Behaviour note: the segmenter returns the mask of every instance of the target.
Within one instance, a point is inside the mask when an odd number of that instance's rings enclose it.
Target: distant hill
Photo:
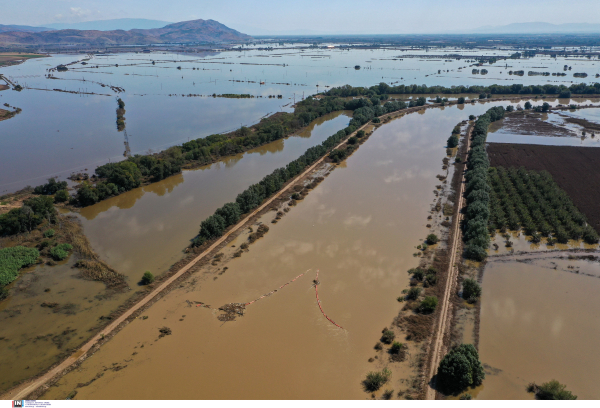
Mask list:
[[[481,27],[472,31],[473,33],[492,34],[544,34],[567,33],[600,33],[600,24],[578,23],[558,24],[554,24],[542,22],[533,22],[529,23],[515,23],[502,26],[487,26]]]
[[[43,27],[36,27],[20,25],[4,25],[0,24],[0,33],[5,32],[15,31],[18,32],[36,32],[47,31],[51,30],[51,28]]]
[[[120,30],[143,29],[161,28],[171,23],[166,21],[142,19],[121,18],[123,19],[102,20],[90,21],[75,23],[57,23],[45,24],[44,27],[48,27],[54,30],[74,29],[77,30],[97,30],[101,31]]]
[[[15,44],[33,44],[38,45],[61,44],[74,44],[100,46],[110,44],[145,45],[143,44],[214,42],[231,42],[246,41],[252,38],[213,20],[193,20],[166,25],[162,28],[102,31],[96,30],[76,30],[72,29],[40,32],[8,32],[0,33],[0,44],[4,45]]]

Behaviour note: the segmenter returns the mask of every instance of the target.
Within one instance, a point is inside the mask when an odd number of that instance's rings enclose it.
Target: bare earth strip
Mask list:
[[[449,248],[450,256],[444,293],[440,303],[441,308],[437,323],[433,335],[432,351],[428,374],[429,382],[426,391],[426,400],[435,400],[436,394],[435,384],[433,378],[444,353],[444,338],[451,321],[451,316],[449,312],[450,298],[452,292],[455,286],[458,274],[458,268],[455,264],[461,236],[460,230],[461,210],[463,206],[464,197],[463,196],[465,185],[464,173],[463,173],[458,193],[457,214],[457,220],[453,223],[452,242]],[[470,144],[470,140],[473,127],[471,125],[466,135],[466,151],[468,152]]]

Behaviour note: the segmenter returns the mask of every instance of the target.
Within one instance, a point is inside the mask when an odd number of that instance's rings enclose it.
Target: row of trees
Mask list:
[[[502,232],[522,229],[525,234],[532,236],[532,240],[539,242],[540,237],[548,237],[551,243],[555,238],[559,243],[567,243],[569,239],[583,239],[590,244],[598,243],[599,237],[597,233],[587,222],[586,218],[575,206],[567,193],[557,185],[550,174],[545,171],[540,172],[528,170],[522,167],[518,169],[514,168],[506,169],[502,167],[489,168],[488,178],[491,185],[489,207],[490,211],[489,224],[490,232],[498,229]]]
[[[354,87],[347,85],[330,89],[324,94],[330,96],[345,97],[368,96],[396,94],[479,94],[483,93],[496,94],[540,94],[557,95],[567,90],[575,94],[600,94],[600,83],[596,83],[588,85],[584,83],[578,84],[572,84],[571,86],[547,84],[543,85],[530,85],[526,86],[522,84],[481,86],[477,85],[467,86],[456,86],[446,87],[442,86],[412,85],[403,85],[391,86],[385,83],[379,83],[381,84],[369,87]]]
[[[471,149],[467,160],[466,188],[465,192],[467,201],[467,207],[463,227],[464,231],[465,249],[465,258],[481,261],[487,257],[486,251],[490,240],[488,231],[490,188],[488,181],[488,173],[489,163],[485,149],[485,144],[490,123],[503,118],[505,111],[503,107],[499,106],[490,109],[478,118],[473,127]]]
[[[282,138],[307,125],[319,117],[331,112],[347,109],[345,100],[335,97],[309,98],[297,103],[294,113],[281,113],[265,119],[251,127],[242,127],[238,130],[227,134],[216,134],[186,142],[180,146],[175,146],[157,154],[136,155],[118,163],[111,163],[98,167],[95,172],[99,179],[94,183],[83,183],[72,200],[73,204],[88,206],[111,196],[120,194],[137,187],[144,181],[158,181],[180,172],[182,167],[187,164],[203,165],[215,162],[224,156],[233,155]],[[120,100],[119,109],[123,108]]]
[[[238,222],[242,215],[248,213],[257,207],[266,199],[281,189],[285,183],[296,176],[332,149],[358,128],[372,119],[374,110],[372,106],[363,106],[355,110],[349,126],[329,137],[319,145],[310,148],[301,156],[284,167],[275,170],[270,174],[264,177],[260,182],[249,187],[237,196],[235,202],[227,203],[201,223],[199,234],[192,241],[192,246],[199,246],[212,239],[220,237],[228,227]],[[391,106],[401,109],[403,105],[397,104]]]
[[[72,202],[82,206],[88,206],[111,196],[120,194],[137,187],[144,181],[156,182],[180,172],[183,166],[188,164],[201,165],[212,163],[224,156],[234,155],[282,138],[307,125],[319,117],[331,112],[343,110],[353,110],[354,112],[350,125],[353,131],[364,123],[384,114],[408,107],[404,102],[390,101],[382,104],[386,97],[363,98],[347,101],[337,97],[326,96],[319,98],[308,98],[298,103],[293,113],[281,113],[265,119],[251,127],[242,127],[238,130],[227,134],[218,134],[196,139],[168,149],[157,154],[135,155],[122,162],[106,164],[97,168],[95,172],[99,179],[94,184],[88,183],[82,184]],[[411,102],[408,106],[418,106],[426,104],[425,97]]]

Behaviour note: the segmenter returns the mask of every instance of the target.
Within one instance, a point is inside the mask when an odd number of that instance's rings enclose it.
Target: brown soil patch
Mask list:
[[[600,149],[591,147],[556,146],[490,143],[487,149],[491,166],[516,167],[523,167],[527,169],[539,171],[545,170],[549,172],[560,187],[567,192],[579,210],[587,217],[588,221],[596,231],[600,231],[600,214],[597,209],[600,201],[600,155]]]
[[[600,124],[593,122],[591,122],[585,119],[568,116],[561,115],[565,121],[565,122],[575,124],[582,127],[587,131],[592,132],[600,132]]]

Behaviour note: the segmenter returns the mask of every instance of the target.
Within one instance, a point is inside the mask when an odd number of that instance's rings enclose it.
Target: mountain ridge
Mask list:
[[[6,45],[15,44],[23,45],[27,44],[38,45],[61,44],[81,44],[97,46],[117,44],[132,45],[175,43],[191,43],[206,42],[210,43],[221,42],[251,41],[252,37],[230,28],[214,20],[204,20],[200,19],[169,24],[161,28],[148,29],[116,30],[105,31],[95,30],[79,30],[71,29],[36,32],[14,31],[0,33],[0,44]]]

